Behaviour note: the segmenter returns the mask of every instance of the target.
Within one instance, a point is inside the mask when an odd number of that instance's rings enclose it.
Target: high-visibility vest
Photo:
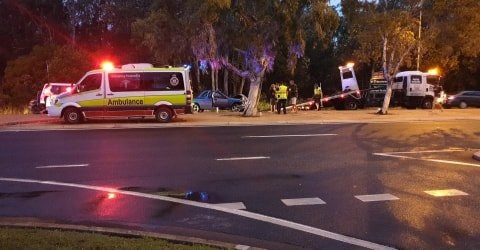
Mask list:
[[[319,96],[323,95],[322,94],[322,91],[320,87],[316,87],[318,88],[314,88],[314,95]]]
[[[279,100],[285,99],[286,101],[287,97],[287,86],[283,85],[280,85],[276,93],[277,99],[281,99]]]

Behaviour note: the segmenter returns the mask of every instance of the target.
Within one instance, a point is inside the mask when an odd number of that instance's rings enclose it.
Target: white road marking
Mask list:
[[[219,211],[260,221],[266,222],[272,224],[289,228],[308,233],[346,243],[371,249],[396,249],[391,247],[367,241],[344,235],[313,227],[273,217],[247,211],[222,207],[216,205],[164,196],[129,191],[121,190],[117,190],[113,188],[61,182],[36,180],[32,179],[28,179],[8,178],[0,177],[0,181],[30,183],[78,188],[106,192],[114,192],[120,194],[172,202],[197,207]]]
[[[251,249],[251,247],[246,245],[236,245],[235,248],[235,250],[247,250]]]
[[[253,136],[243,136],[240,138],[273,138],[290,137],[311,137],[328,136],[335,136],[339,134],[299,134],[297,135],[271,135]]]
[[[88,164],[71,164],[67,165],[54,165],[42,166],[38,166],[35,168],[39,169],[56,168],[65,168],[82,167],[86,167],[90,165]]]
[[[243,202],[237,202],[235,203],[219,203],[215,204],[215,205],[227,208],[234,209],[246,209],[246,207]]]
[[[445,150],[436,150],[414,151],[401,152],[379,153],[373,153],[373,155],[388,157],[404,159],[410,159],[426,161],[434,162],[451,164],[458,165],[469,166],[480,167],[480,164],[470,163],[466,162],[454,161],[438,159],[431,158],[417,157],[408,156],[400,155],[398,154],[409,154],[430,153],[452,152],[474,151],[478,149],[447,149]]]
[[[433,190],[423,191],[428,194],[436,197],[455,196],[460,196],[469,195],[469,194],[459,190],[455,189],[447,189],[443,190]]]
[[[387,193],[385,194],[381,194],[363,195],[358,195],[354,197],[364,202],[369,202],[384,201],[399,200],[399,198],[393,195]]]
[[[315,205],[326,204],[326,202],[317,197],[313,197],[315,198],[305,198],[287,199],[281,199],[282,202],[287,206],[294,206],[311,205]]]
[[[266,156],[256,156],[254,157],[240,157],[224,158],[215,159],[218,161],[226,161],[243,160],[251,160],[266,159],[270,159],[270,157]]]

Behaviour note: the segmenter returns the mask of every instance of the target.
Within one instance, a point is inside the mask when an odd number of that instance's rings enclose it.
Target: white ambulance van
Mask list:
[[[192,113],[192,90],[189,75],[189,67],[172,67],[156,68],[149,64],[144,63],[140,64],[128,64],[118,68],[113,67],[89,71],[73,87],[71,91],[58,96],[53,100],[53,104],[47,108],[49,117],[63,117],[66,123],[75,124],[91,118],[111,118],[115,119],[124,118],[153,118],[160,122],[169,122],[176,114]]]

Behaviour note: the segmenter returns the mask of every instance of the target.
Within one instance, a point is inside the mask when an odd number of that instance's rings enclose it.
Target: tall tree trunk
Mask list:
[[[224,71],[224,75],[223,88],[225,94],[228,95],[229,91],[228,82],[228,70],[224,69],[223,73]]]
[[[215,79],[215,71],[212,67],[211,72],[211,82],[212,90],[216,90]]]
[[[245,110],[243,114],[245,116],[257,116],[258,114],[258,106],[261,88],[261,84],[263,80],[265,73],[266,68],[264,68],[257,74],[253,75],[253,77],[251,77],[248,99]]]
[[[245,83],[245,77],[242,77],[241,80],[240,86],[239,86],[236,94],[243,94],[243,91]]]
[[[218,82],[219,76],[218,77],[219,70],[217,69],[215,69],[215,86],[216,88],[214,89],[219,90],[219,80]]]
[[[194,65],[195,69],[195,73],[196,81],[197,86],[200,86],[200,68],[198,64],[198,60]]]
[[[383,104],[380,115],[381,114],[383,114],[384,115],[388,113],[388,109],[390,102],[392,94],[393,82],[393,78],[389,77],[387,84],[387,88]]]
[[[392,83],[393,79],[391,79],[390,72],[390,65],[387,65],[387,51],[388,39],[385,35],[383,38],[383,53],[382,57],[383,63],[383,69],[384,77],[386,78],[387,82],[387,89],[382,107],[382,108],[379,112],[379,114],[385,115],[387,114],[390,101],[392,92]]]

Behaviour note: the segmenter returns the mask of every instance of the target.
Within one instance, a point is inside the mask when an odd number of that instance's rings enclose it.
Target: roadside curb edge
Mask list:
[[[228,249],[247,249],[252,250],[261,248],[250,247],[242,245],[210,240],[194,237],[183,236],[168,234],[126,229],[101,227],[95,226],[87,226],[66,224],[43,222],[38,221],[38,219],[28,221],[25,217],[22,222],[9,221],[13,218],[0,218],[0,226],[16,228],[36,228],[52,230],[53,229],[76,231],[84,233],[97,233],[107,235],[112,235],[124,237],[147,237],[177,242],[181,242],[206,245]]]

